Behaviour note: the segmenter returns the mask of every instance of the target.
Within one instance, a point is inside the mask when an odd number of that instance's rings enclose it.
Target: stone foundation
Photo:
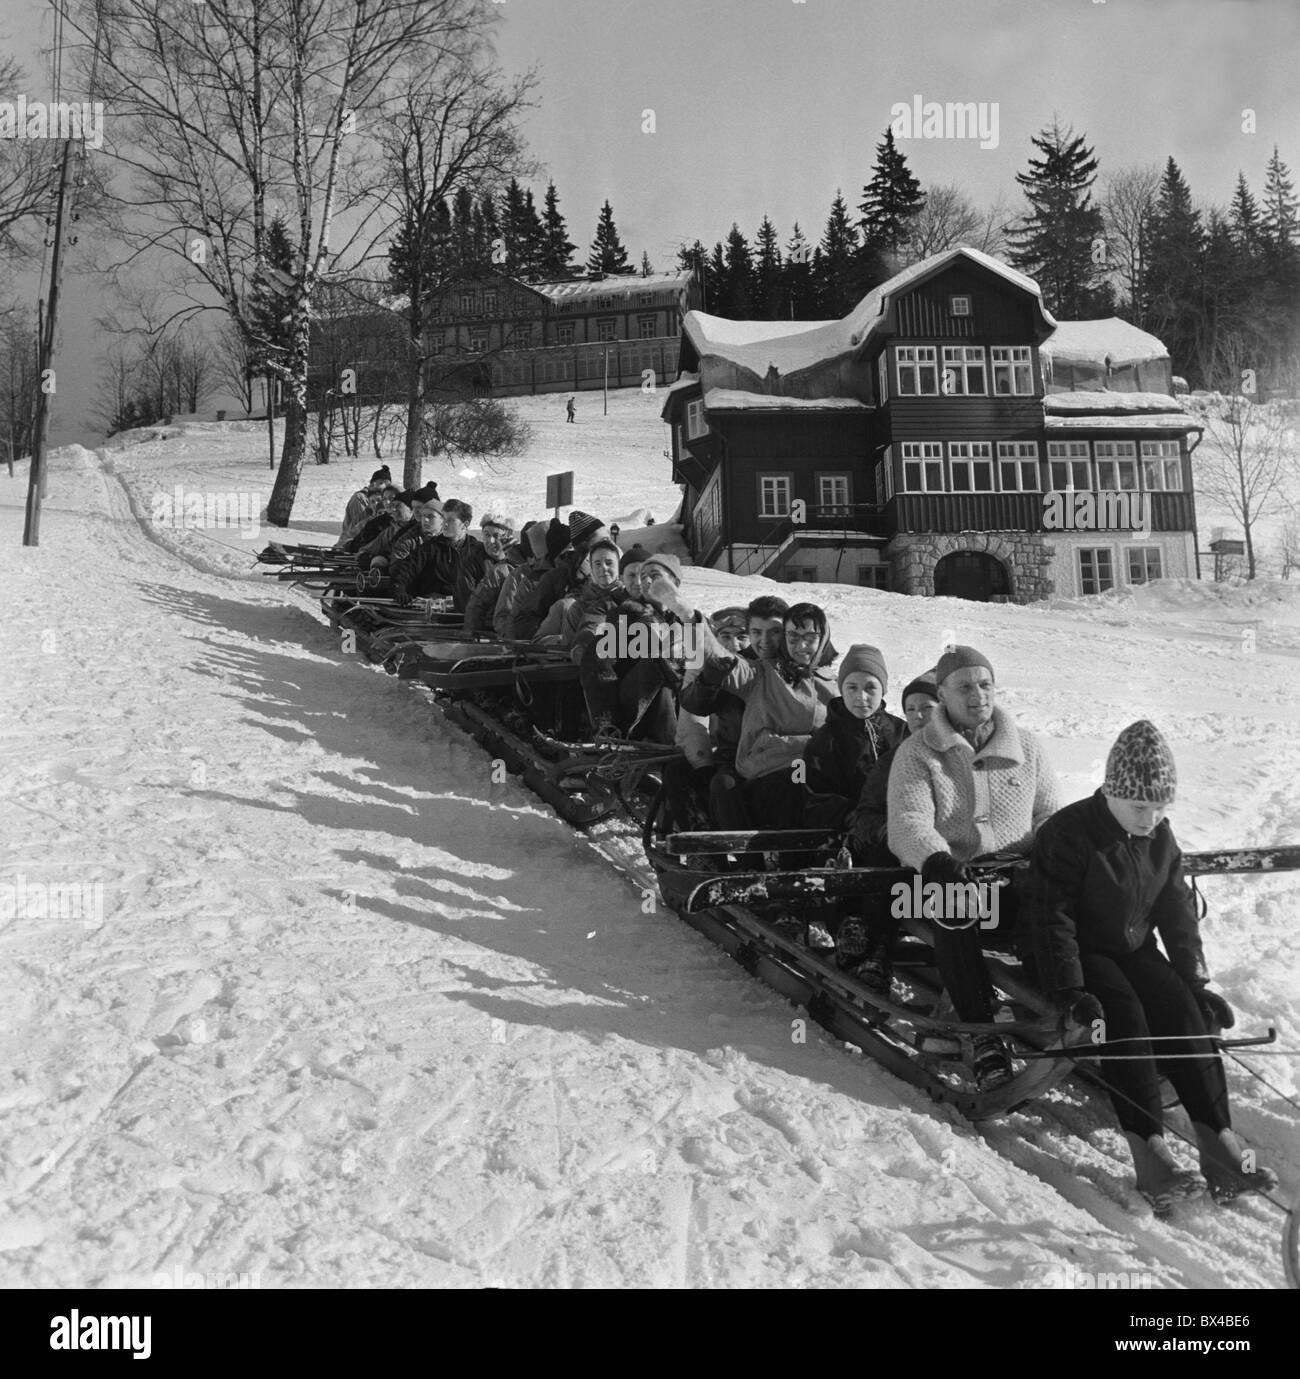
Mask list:
[[[1054,586],[1051,571],[1053,556],[1044,536],[1038,533],[1006,531],[953,533],[901,533],[893,537],[884,551],[891,564],[891,588],[898,593],[934,597],[934,572],[938,561],[946,555],[962,552],[986,553],[1000,561],[1007,572],[1009,596],[995,596],[994,601],[1024,604],[1053,596]]]

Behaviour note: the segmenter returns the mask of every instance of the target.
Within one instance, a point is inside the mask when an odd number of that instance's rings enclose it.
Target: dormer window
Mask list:
[[[970,317],[972,313],[970,295],[954,295],[949,298],[950,306],[950,315],[954,317]]]

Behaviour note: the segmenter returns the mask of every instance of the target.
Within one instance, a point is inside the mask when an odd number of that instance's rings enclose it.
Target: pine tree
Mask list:
[[[472,193],[468,187],[460,186],[453,197],[452,216],[452,256],[458,272],[465,275],[473,274],[476,270],[475,229],[475,207]]]
[[[652,275],[654,271],[648,255],[648,251],[643,250],[639,271],[641,277],[648,277]]]
[[[816,319],[818,315],[816,285],[813,273],[813,251],[797,222],[795,221],[790,239],[786,247],[783,280],[784,300],[791,319]]]
[[[722,316],[727,273],[724,249],[721,242],[716,242],[708,257],[706,269],[706,299],[708,303],[706,310],[712,314]]]
[[[1197,341],[1205,326],[1201,318],[1202,254],[1206,240],[1199,211],[1193,207],[1191,193],[1175,160],[1170,156],[1162,178],[1150,231],[1146,285],[1147,297],[1146,320],[1169,349],[1175,372],[1204,381],[1197,367]]]
[[[1260,216],[1258,204],[1250,189],[1243,173],[1239,171],[1237,182],[1231,206],[1231,223],[1233,234],[1239,248],[1254,253],[1258,248],[1260,237]]]
[[[887,127],[883,139],[877,146],[872,178],[863,189],[860,226],[863,248],[880,255],[893,272],[898,270],[916,218],[926,202],[918,180],[909,169],[905,155],[896,148],[892,128]]]
[[[753,311],[760,319],[778,319],[783,313],[784,298],[782,257],[776,230],[769,218],[765,214],[756,237],[755,248]]]
[[[856,232],[851,223],[842,193],[838,188],[820,244],[820,260],[815,263],[813,275],[820,313],[829,318],[843,317],[859,300],[860,273],[858,260],[859,246]]]
[[[1082,137],[1054,122],[1030,140],[1043,156],[1029,159],[1029,171],[1015,175],[1031,206],[1028,216],[1010,234],[1010,262],[1038,280],[1050,311],[1063,318],[1083,318],[1103,313],[1109,295],[1104,286],[1104,260],[1099,263],[1093,247],[1103,237],[1104,225],[1100,210],[1092,202],[1091,189],[1096,179],[1097,161]]]
[[[725,243],[723,271],[716,314],[732,319],[750,319],[753,315],[754,271],[748,242],[734,221]]]
[[[516,177],[511,179],[503,195],[500,216],[505,252],[504,261],[497,266],[511,276],[522,278],[527,275],[532,248],[524,192]]]
[[[253,275],[249,316],[258,333],[259,343],[253,352],[253,365],[259,367],[290,343],[290,326],[291,296],[283,290],[283,280],[292,274],[295,247],[283,217],[277,214],[267,228],[264,240],[264,256]]]
[[[473,270],[477,276],[503,270],[504,264],[498,255],[505,242],[495,203],[491,197],[484,193],[475,208],[472,224]]]
[[[602,206],[595,235],[587,261],[587,270],[592,273],[625,274],[633,271],[629,262],[627,252],[620,239],[614,221],[611,204],[607,199]]]
[[[1275,146],[1266,169],[1265,185],[1261,201],[1261,264],[1263,271],[1260,296],[1261,322],[1268,341],[1267,356],[1261,361],[1270,377],[1270,385],[1295,390],[1300,372],[1300,225],[1297,214],[1297,200],[1291,174]]]
[[[1263,200],[1262,230],[1266,242],[1276,254],[1284,254],[1289,250],[1294,251],[1300,241],[1300,220],[1297,215],[1297,199],[1289,168],[1280,159],[1276,144],[1267,166]]]
[[[538,271],[543,278],[560,279],[571,277],[570,257],[577,246],[567,239],[567,227],[558,207],[558,197],[554,183],[550,182],[547,188],[542,220],[543,250]]]

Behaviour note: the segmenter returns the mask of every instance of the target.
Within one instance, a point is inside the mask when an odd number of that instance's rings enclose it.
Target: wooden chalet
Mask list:
[[[673,477],[684,486],[683,521],[696,563],[779,579],[865,584],[906,593],[1016,602],[1102,592],[1119,584],[1198,574],[1190,456],[1203,428],[1171,395],[1171,363],[1162,342],[1117,319],[1057,323],[1046,310],[1035,282],[974,248],[957,247],[919,263],[878,286],[843,320],[815,322],[731,321],[691,311],[683,323],[679,371],[661,413],[671,428]]]

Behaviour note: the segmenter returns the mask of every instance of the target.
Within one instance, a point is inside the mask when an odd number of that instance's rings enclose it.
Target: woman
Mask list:
[[[1260,1165],[1231,1129],[1225,1070],[1206,1033],[1234,1024],[1233,1012],[1222,996],[1210,991],[1193,895],[1183,879],[1180,851],[1164,814],[1175,798],[1176,773],[1170,748],[1154,725],[1144,719],[1125,728],[1110,751],[1102,786],[1091,796],[1059,811],[1037,831],[1021,899],[1019,939],[1023,956],[1042,987],[1074,1025],[1088,1027],[1099,1048],[1101,1073],[1135,1164],[1138,1191],[1159,1211],[1208,1189],[1217,1200],[1228,1200],[1247,1190],[1276,1187],[1277,1175]],[[1167,1075],[1195,1127],[1200,1173],[1179,1166],[1166,1140],[1159,1074]]]

